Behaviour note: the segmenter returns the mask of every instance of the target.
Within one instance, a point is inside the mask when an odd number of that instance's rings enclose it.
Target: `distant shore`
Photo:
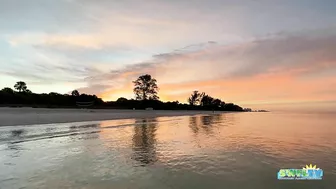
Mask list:
[[[132,110],[110,109],[58,109],[36,108],[12,108],[0,107],[0,126],[30,125],[37,124],[65,123],[70,122],[94,121],[109,120],[122,119],[143,118],[171,116],[197,115],[198,114],[214,114],[210,111],[184,110]],[[223,111],[215,111],[215,113],[228,113]]]

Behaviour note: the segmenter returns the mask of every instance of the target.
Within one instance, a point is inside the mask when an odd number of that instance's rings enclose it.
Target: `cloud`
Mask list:
[[[28,31],[52,33],[57,32],[89,31],[97,25],[91,14],[88,14],[86,7],[80,6],[69,1],[65,0],[54,1],[52,0],[32,0],[28,1],[14,0],[2,0],[0,8],[0,28],[3,34],[20,34]]]
[[[169,77],[174,78],[183,71],[183,76],[190,75],[197,75],[197,79],[204,79],[208,77],[206,73],[211,73],[211,78],[245,77],[263,74],[281,72],[305,73],[310,72],[314,73],[326,69],[335,69],[336,57],[335,51],[336,43],[336,34],[326,36],[322,33],[317,35],[296,35],[278,36],[271,38],[256,40],[241,44],[228,46],[224,45],[211,45],[189,51],[188,48],[184,51],[174,51],[170,53],[165,53],[154,55],[152,61],[161,64],[152,71],[154,75],[156,71],[160,73],[158,77],[163,77],[167,74],[167,81]],[[192,77],[187,77],[189,81]],[[194,47],[195,45],[189,46]]]
[[[332,95],[326,94],[326,90],[335,83],[335,77],[331,74],[320,74],[326,71],[336,73],[336,34],[331,34],[325,35],[325,32],[318,33],[314,32],[304,32],[299,35],[295,34],[289,34],[269,37],[235,45],[226,45],[207,43],[207,45],[191,45],[191,50],[188,48],[182,48],[171,52],[154,55],[150,63],[142,63],[129,66],[116,72],[110,72],[103,76],[114,80],[123,81],[127,83],[143,73],[148,73],[153,75],[157,80],[162,89],[159,93],[170,99],[176,97],[180,100],[184,100],[191,91],[197,89],[206,91],[217,95],[222,98],[229,97],[229,99],[248,102],[259,99],[272,100],[297,100],[306,98],[310,100],[319,99],[335,99]],[[102,94],[108,99],[108,93],[113,91],[113,88]],[[128,88],[123,88],[125,94],[127,90],[131,93],[131,86]],[[317,95],[316,91],[324,91],[324,95]],[[313,81],[308,78],[315,76]],[[201,47],[195,49],[194,46]]]
[[[91,75],[96,75],[101,72],[93,66],[85,64],[81,62],[49,52],[42,52],[30,47],[16,48],[18,47],[8,47],[8,54],[12,54],[12,52],[18,53],[18,57],[14,57],[9,61],[5,59],[0,60],[1,64],[0,76],[5,77],[13,78],[17,80],[23,80],[28,83],[28,86],[32,88],[34,92],[48,92],[48,90],[56,90],[60,90],[61,87],[55,88],[50,88],[46,91],[45,88],[51,85],[54,86],[60,86],[64,85],[79,86],[84,84],[84,78],[88,77]],[[61,89],[62,90],[57,92],[67,92]],[[43,91],[43,86],[45,86]]]
[[[84,92],[98,95],[108,100],[112,100],[121,96],[132,97],[132,81],[142,74],[151,74],[156,78],[161,89],[160,94],[162,100],[177,100],[184,101],[192,90],[201,90],[229,101],[240,102],[283,101],[304,98],[312,100],[317,99],[334,99],[327,92],[334,83],[333,79],[336,72],[336,47],[336,34],[331,30],[318,30],[295,33],[282,33],[252,40],[243,43],[229,44],[213,41],[188,45],[171,51],[155,54],[143,61],[131,62],[119,65],[116,69],[116,64],[112,64],[109,59],[97,61],[100,57],[104,57],[116,51],[128,51],[127,47],[115,46],[94,49],[90,47],[65,43],[40,43],[33,46],[33,52],[30,58],[35,63],[28,67],[18,66],[1,74],[16,75],[36,83],[56,83],[69,82],[86,84],[77,87]],[[104,64],[95,65],[93,61]]]
[[[185,9],[190,5],[178,2],[152,1],[144,3],[137,1],[124,1],[120,2],[110,1],[75,0],[69,1],[64,0],[56,1],[31,0],[28,4],[23,2],[5,0],[6,2],[0,12],[0,24],[5,26],[13,31],[9,31],[10,39],[12,44],[28,43],[43,46],[59,46],[96,49],[102,49],[108,47],[123,47],[150,50],[154,49],[167,50],[179,46],[209,40],[209,36],[218,36],[221,40],[230,41],[241,40],[240,27],[235,24],[228,15],[222,16],[220,21],[226,24],[215,26],[211,24],[219,21],[217,17],[209,16],[205,14],[200,15],[199,12],[192,9]],[[22,25],[23,27],[16,28],[13,24],[18,25]],[[205,7],[203,11],[209,12]],[[200,7],[196,9],[203,9],[204,8]]]
[[[151,0],[145,3],[136,0],[114,1],[102,0],[98,2],[93,0],[33,0],[26,2],[15,0],[4,0],[0,9],[0,49],[2,53],[0,57],[1,76],[27,80],[38,85],[73,83],[70,87],[76,87],[88,93],[96,93],[106,99],[114,99],[121,95],[128,97],[132,96],[132,81],[142,74],[149,73],[157,79],[161,89],[160,93],[161,99],[185,101],[191,90],[198,89],[231,101],[285,101],[302,98],[313,99],[333,99],[328,92],[334,83],[336,35],[334,22],[335,16],[332,9],[334,2],[324,1],[308,1],[304,3],[285,0],[279,4],[267,1],[213,0],[206,1],[196,0],[191,3],[187,1],[175,1]],[[45,87],[44,90],[55,90],[50,88]]]

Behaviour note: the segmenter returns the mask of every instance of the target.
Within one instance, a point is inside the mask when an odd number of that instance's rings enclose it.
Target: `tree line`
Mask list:
[[[55,92],[38,94],[29,90],[26,83],[22,81],[17,82],[14,86],[14,90],[8,87],[5,88],[0,91],[0,105],[5,106],[23,106],[57,108],[62,107],[64,108],[69,107],[73,108],[76,107],[99,108],[109,108],[132,109],[144,109],[149,107],[160,110],[206,110],[237,111],[243,111],[243,108],[232,103],[226,103],[220,99],[212,97],[206,93],[197,91],[198,90],[193,91],[189,98],[187,99],[188,103],[181,103],[177,101],[173,101],[163,102],[159,100],[158,92],[159,88],[157,85],[157,80],[150,75],[146,74],[140,76],[133,82],[134,86],[133,91],[135,95],[135,99],[128,99],[121,97],[115,101],[104,101],[95,95],[85,94],[80,94],[78,90],[74,90],[69,94],[60,94]]]
[[[71,94],[62,94],[54,92],[38,94],[33,92],[29,90],[25,82],[19,80],[14,86],[15,91],[12,88],[6,87],[0,90],[0,105],[4,106],[21,107],[19,106],[40,107],[52,108],[65,107],[63,108],[70,107],[77,107],[77,104],[83,102],[91,102],[97,106],[102,106],[104,103],[104,101],[95,95],[84,94],[80,94],[77,90],[73,90]]]

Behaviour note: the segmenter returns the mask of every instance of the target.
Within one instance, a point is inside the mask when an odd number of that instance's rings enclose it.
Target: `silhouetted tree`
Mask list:
[[[15,93],[14,92],[14,90],[8,87],[3,88],[1,91],[4,92],[11,94]]]
[[[121,103],[123,103],[129,101],[125,98],[123,97],[119,97],[121,98],[118,98],[116,102]]]
[[[209,110],[232,111],[243,111],[243,108],[232,103],[226,103],[218,98],[214,98],[204,93],[201,93],[197,91],[193,91],[192,95],[188,100],[190,104],[183,104],[176,101],[163,102],[158,99],[157,94],[158,88],[156,84],[156,80],[149,75],[140,76],[134,83],[135,85],[134,91],[136,95],[137,99],[128,99],[121,97],[117,101],[105,102],[100,98],[95,95],[81,94],[77,97],[73,97],[79,94],[78,91],[71,94],[61,94],[53,92],[48,94],[44,93],[40,94],[33,93],[29,90],[24,82],[19,82],[14,86],[19,92],[14,91],[10,88],[3,88],[0,92],[0,104],[8,106],[21,106],[44,107],[52,108],[65,107],[81,107],[84,105],[91,108],[102,108],[141,109],[149,107],[159,110]],[[200,106],[194,106],[196,105],[202,105]]]
[[[189,98],[188,99],[188,103],[193,106],[196,105],[198,105],[205,94],[206,93],[200,93],[197,91],[193,91],[193,92]]]
[[[225,102],[223,101],[221,101],[220,106],[222,109],[225,105]]]
[[[71,93],[72,96],[76,96],[76,97],[80,96],[80,94],[78,90],[73,90]]]
[[[214,98],[208,95],[204,95],[201,100],[201,106],[209,106],[213,105]]]
[[[23,92],[27,94],[32,94],[32,91],[28,89],[27,89]]]
[[[239,106],[232,103],[227,103],[229,104],[225,104],[224,109],[224,110],[229,111],[243,111],[243,108]]]
[[[25,82],[21,81],[17,82],[14,86],[14,88],[20,92],[23,92],[27,90],[27,86]]]
[[[50,92],[49,95],[52,96],[58,96],[62,95],[62,94],[55,92]]]
[[[134,91],[136,98],[136,100],[158,100],[159,98],[157,95],[159,89],[156,83],[157,82],[156,79],[152,78],[151,75],[146,74],[139,77],[137,80],[133,81],[134,85],[133,93]]]
[[[212,105],[215,107],[220,107],[221,106],[221,102],[223,102],[219,99],[217,98],[212,101]]]

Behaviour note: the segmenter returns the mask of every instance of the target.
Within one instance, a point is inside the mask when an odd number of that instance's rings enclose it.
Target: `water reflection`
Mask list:
[[[100,126],[100,124],[98,123],[92,123],[94,124],[77,125],[73,125],[69,127],[70,137],[71,140],[76,140],[80,139],[84,140],[89,139],[94,139],[99,138]]]
[[[192,116],[190,117],[189,118],[189,126],[193,133],[196,134],[198,133],[199,129],[199,123],[196,116]]]
[[[212,115],[205,115],[207,116],[202,116],[201,119],[202,125],[205,126],[211,126],[213,124],[214,118]]]
[[[54,127],[47,127],[45,130],[46,133],[53,133],[51,132],[55,131],[56,128]]]
[[[141,163],[141,166],[145,166],[146,164],[150,164],[155,162],[157,161],[156,146],[156,137],[157,123],[158,123],[156,118],[151,118],[153,119],[138,119],[135,121],[134,134],[132,138],[133,159]]]
[[[14,158],[19,157],[24,149],[21,144],[16,144],[9,143],[5,145],[7,146],[6,150],[8,150],[9,154],[8,153],[9,157]]]
[[[74,124],[69,124],[57,125],[51,124],[47,126],[49,127],[44,127],[40,125],[28,126],[24,127],[18,126],[19,128],[14,129],[7,127],[0,128],[0,142],[4,144],[9,143],[22,143],[31,141],[35,141],[55,138],[59,138],[64,140],[75,140],[93,138],[97,138],[99,137],[97,133],[100,132],[100,124],[98,123],[82,124],[76,123]]]
[[[207,135],[213,134],[213,126],[222,121],[222,115],[220,114],[215,114],[211,115],[193,116],[189,117],[189,127],[192,131],[193,133],[198,134],[200,131],[205,133]]]
[[[21,137],[25,132],[25,130],[23,129],[19,129],[17,130],[12,130],[11,132],[11,136],[14,137]]]

